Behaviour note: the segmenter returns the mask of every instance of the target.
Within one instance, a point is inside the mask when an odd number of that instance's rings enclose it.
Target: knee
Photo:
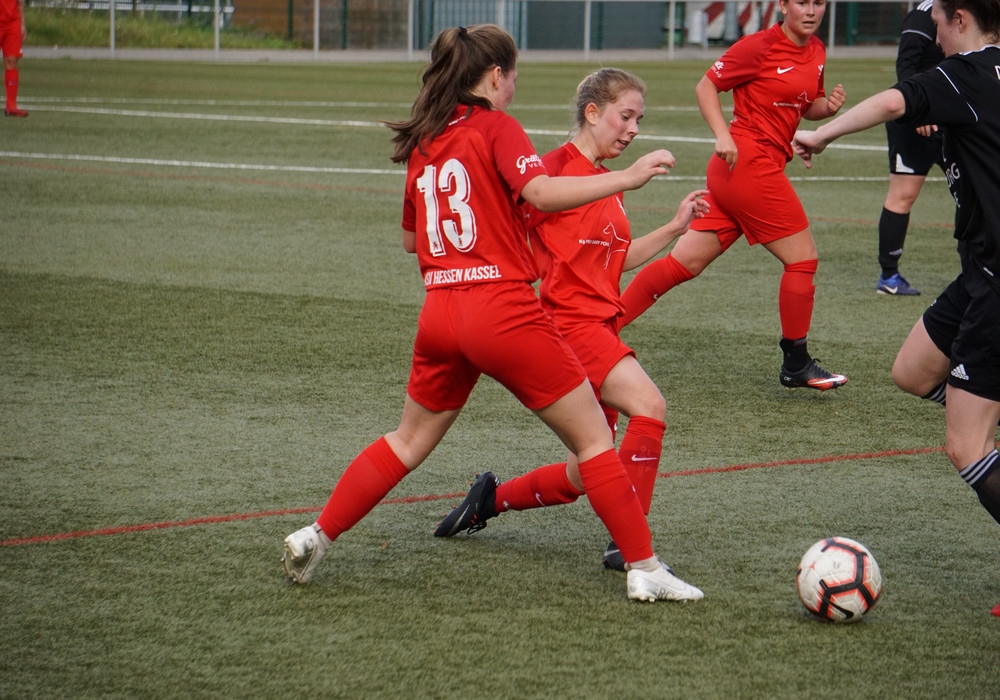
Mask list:
[[[715,258],[686,258],[682,259],[674,255],[676,261],[689,273],[691,279],[701,274],[704,270]]]
[[[917,197],[917,193],[893,191],[891,188],[884,204],[884,208],[895,214],[904,215],[909,214],[914,204]]]
[[[795,262],[787,263],[782,264],[784,271],[788,273],[799,273],[811,276],[815,275],[818,268],[818,259],[814,254],[812,257]]]
[[[960,471],[980,458],[982,455],[978,454],[978,450],[970,450],[968,445],[956,440],[950,436],[946,436],[945,452],[953,466]]]
[[[665,422],[666,416],[666,402],[660,391],[655,391],[648,399],[645,403],[643,415],[661,422]]]
[[[923,370],[902,358],[902,352],[895,360],[891,369],[891,379],[900,390],[920,398],[933,398],[929,395],[947,379],[947,365],[941,375]]]
[[[970,433],[966,425],[956,429],[948,422],[946,430],[945,451],[953,466],[960,471],[989,455],[996,447],[993,430],[987,430],[984,434],[974,430]]]
[[[895,385],[901,390],[907,393],[921,397],[927,394],[934,387],[930,387],[927,391],[920,391],[920,385],[901,363],[898,360],[894,363],[891,370],[891,378]]]
[[[641,416],[665,423],[666,413],[666,403],[665,399],[656,386],[651,383],[643,391],[634,391],[631,396],[627,407],[623,407],[623,412],[630,417]]]

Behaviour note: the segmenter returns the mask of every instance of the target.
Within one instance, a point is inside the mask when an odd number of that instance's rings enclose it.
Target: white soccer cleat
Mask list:
[[[657,600],[678,601],[694,601],[702,599],[704,595],[701,590],[685,582],[676,576],[669,567],[664,564],[654,572],[649,572],[637,569],[630,569],[627,574],[627,590],[629,599],[642,601],[653,602]]]
[[[295,584],[307,584],[311,579],[316,567],[328,550],[329,545],[311,524],[285,537],[283,551],[282,562],[286,576]]]

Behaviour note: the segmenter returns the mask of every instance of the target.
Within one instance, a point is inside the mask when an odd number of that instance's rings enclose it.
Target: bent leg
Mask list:
[[[901,390],[922,398],[930,397],[939,387],[943,388],[949,369],[949,359],[932,341],[927,331],[922,317],[913,327],[897,354],[891,372],[893,381]]]
[[[553,404],[535,412],[579,459],[579,474],[590,504],[618,545],[626,562],[655,562],[648,525],[632,484],[614,448],[610,429],[589,383],[585,381]]]
[[[670,253],[664,258],[650,262],[638,273],[622,294],[622,301],[625,306],[625,314],[619,323],[619,330],[633,321],[650,307],[660,297],[676,286],[696,277],[713,261],[723,253],[723,248],[715,232],[707,231],[698,231],[691,229],[680,237]]]
[[[970,393],[954,386],[948,386],[948,402],[945,409],[946,427],[946,452],[953,465],[961,469],[991,452],[995,447],[995,436],[1000,415],[1000,403]]]
[[[366,515],[411,471],[423,461],[440,441],[459,414],[458,410],[435,412],[425,408],[407,395],[400,424],[397,429],[369,445],[349,465],[337,483],[317,522],[323,532],[331,541],[354,526]]]
[[[644,513],[649,513],[662,450],[662,443],[665,430],[666,403],[659,389],[642,368],[634,356],[629,355],[620,360],[607,376],[601,387],[602,400],[630,417],[619,451],[620,458],[634,486]]]
[[[795,234],[764,244],[765,248],[775,256],[785,266],[779,288],[779,314],[783,338],[793,341],[805,338],[810,328],[815,296],[815,288],[813,280],[817,267],[818,252],[809,227]]]
[[[1000,403],[970,393],[950,385],[946,410],[946,451],[950,460],[964,480],[975,490],[982,505],[996,521],[1000,524],[1000,461],[996,447],[995,437],[997,425],[1000,420]]]

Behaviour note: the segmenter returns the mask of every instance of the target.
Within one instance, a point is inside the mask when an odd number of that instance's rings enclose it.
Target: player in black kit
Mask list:
[[[962,271],[918,321],[901,347],[892,369],[893,380],[904,391],[946,404],[946,453],[960,475],[975,490],[983,507],[1000,523],[1000,462],[995,440],[1000,411],[1000,108],[1000,0],[935,0],[931,13],[937,29],[937,40],[947,57],[935,69],[912,77],[864,101],[813,132],[798,132],[792,145],[809,166],[812,157],[838,137],[896,119],[909,126],[936,124],[943,127],[944,168],[956,206],[955,232]],[[991,612],[1000,617],[1000,604]]]
[[[880,294],[906,296],[920,294],[899,272],[898,268],[908,228],[910,212],[932,167],[936,164],[943,167],[941,152],[941,136],[937,125],[904,126],[894,121],[885,124],[887,134],[889,165],[889,187],[878,224],[878,260],[881,270],[876,289]],[[944,58],[944,54],[936,43],[936,29],[930,15],[933,0],[925,0],[907,14],[902,23],[896,62],[896,74],[898,82],[933,68]]]

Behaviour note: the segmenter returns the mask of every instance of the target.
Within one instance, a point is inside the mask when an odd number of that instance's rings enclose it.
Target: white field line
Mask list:
[[[46,153],[31,153],[0,151],[0,157],[31,160],[54,160],[61,161],[172,167],[253,171],[331,174],[405,175],[405,169],[401,166],[395,169],[353,168],[254,164],[223,162],[195,161],[72,154]]]
[[[311,119],[296,117],[284,117],[172,112],[86,107],[36,106],[37,102],[56,102],[55,98],[37,98],[33,100],[22,99],[22,103],[29,105],[36,111],[107,115],[114,116],[244,122],[366,128],[384,128],[383,124],[378,121]],[[381,107],[386,103],[299,103],[256,101],[236,101],[226,102],[206,100],[196,101],[156,100],[128,100],[128,104],[142,103],[164,105],[198,104],[204,106],[216,105],[231,106],[304,106],[308,105],[338,107],[350,106]],[[714,143],[714,139],[709,137],[691,137],[639,134],[636,138],[640,140],[691,143]],[[886,152],[886,146],[835,143],[828,147],[834,149]],[[525,128],[528,135],[566,136],[567,130],[546,130]],[[84,101],[97,103],[118,101],[93,98],[79,98]]]
[[[130,99],[120,98],[22,98],[22,103],[37,111],[95,114],[110,116],[285,124],[358,128],[385,128],[379,121],[316,119],[307,118],[158,111],[80,106],[86,104],[143,104],[163,106],[265,106],[343,108],[347,107],[382,108],[389,106],[407,106],[373,102],[293,102],[260,100],[246,101]],[[270,172],[332,174],[405,175],[404,168],[352,168],[317,166],[276,165],[207,161],[197,161],[74,154],[0,151],[0,157],[34,160],[54,160],[171,167]],[[888,176],[861,177],[791,176],[790,180],[798,182],[884,182]],[[713,144],[715,139],[707,137],[693,137],[640,134],[636,138],[644,141]],[[831,144],[830,149],[858,150],[885,153],[886,146]],[[566,130],[525,129],[529,135],[566,137]],[[677,181],[703,182],[704,176],[670,176],[668,180]],[[534,105],[533,109],[566,110],[566,105]],[[664,107],[652,109],[690,111],[693,107]],[[930,177],[930,181],[943,181],[943,178]]]
[[[364,108],[369,109],[396,108],[409,111],[411,103],[347,101],[302,101],[179,99],[91,97],[29,97],[22,95],[19,101],[34,104],[94,104],[184,106],[263,106],[313,108]],[[572,113],[574,108],[571,103],[559,105],[553,104],[521,105],[514,103],[512,110],[553,111]],[[697,112],[698,108],[692,105],[682,106],[646,105],[646,110],[652,112]]]
[[[271,165],[262,164],[161,159],[72,154],[0,151],[0,158],[115,164],[204,169],[319,174],[352,174],[403,176],[406,172],[401,166],[394,169],[325,167],[321,166]],[[789,176],[791,182],[887,182],[887,176]],[[672,176],[653,178],[658,181],[687,182],[704,182],[704,176]],[[933,182],[944,182],[944,177],[928,177],[927,180]]]

